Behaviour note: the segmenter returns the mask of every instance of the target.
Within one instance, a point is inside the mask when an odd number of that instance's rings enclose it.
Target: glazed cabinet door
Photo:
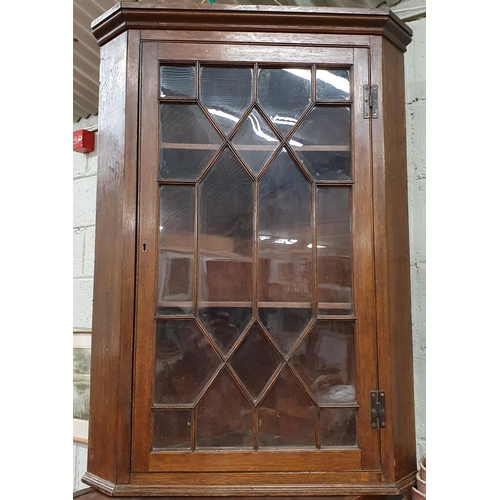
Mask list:
[[[371,428],[369,391],[377,389],[377,377],[372,230],[370,120],[363,118],[363,85],[369,83],[368,48],[144,42],[142,47],[139,167],[139,214],[135,341],[132,471],[142,477],[154,472],[155,481],[175,481],[185,474],[215,474],[226,484],[283,480],[294,472],[311,472],[310,482],[327,482],[343,471],[369,472],[378,470],[378,431]]]

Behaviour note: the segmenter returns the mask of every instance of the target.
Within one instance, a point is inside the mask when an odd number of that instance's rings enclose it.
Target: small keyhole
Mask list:
[[[142,246],[142,251],[145,252],[147,251],[147,245],[144,243]]]

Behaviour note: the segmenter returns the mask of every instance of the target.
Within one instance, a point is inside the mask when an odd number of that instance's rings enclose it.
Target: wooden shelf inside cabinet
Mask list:
[[[415,483],[416,468],[413,399],[412,355],[405,135],[404,55],[412,31],[389,10],[374,9],[121,2],[91,24],[101,47],[98,165],[88,468],[82,481],[108,496],[147,497],[336,498],[344,500],[401,495]],[[377,84],[378,113],[373,117],[365,92]],[[166,106],[160,92],[191,105],[195,119],[179,105]],[[261,128],[244,122],[253,108],[262,115]]]

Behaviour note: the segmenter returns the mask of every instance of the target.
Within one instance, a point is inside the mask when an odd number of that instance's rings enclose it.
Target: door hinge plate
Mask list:
[[[365,120],[366,119],[370,118],[370,109],[371,111],[371,117],[375,119],[378,118],[378,85],[364,85],[363,88],[364,115]]]
[[[385,416],[385,391],[371,391],[370,395],[371,403],[371,426],[373,429],[377,429],[377,420],[378,420],[380,428],[385,428],[386,423]]]

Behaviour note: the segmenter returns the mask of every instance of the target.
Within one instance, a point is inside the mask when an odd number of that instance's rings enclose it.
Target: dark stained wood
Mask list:
[[[365,203],[372,198],[372,186],[370,162],[370,121],[363,118],[363,95],[360,89],[369,76],[368,49],[355,49],[355,64],[353,68],[354,91],[356,96],[352,112],[353,177],[354,181],[352,192],[352,209],[353,273],[354,308],[357,317],[355,338],[356,356],[357,398],[361,404],[358,413],[358,439],[362,452],[362,468],[374,470],[378,468],[377,433],[370,428],[370,407],[366,403],[377,373],[377,356],[374,336],[375,322],[374,274],[372,221],[373,217],[371,203]]]
[[[254,45],[212,44],[206,45],[198,43],[181,42],[183,43],[170,42],[159,44],[158,52],[159,60],[176,60],[176,54],[182,54],[182,60],[201,60],[207,62],[226,62],[236,61],[241,63],[258,61],[262,63],[275,62],[279,53],[279,61],[284,65],[293,64],[304,64],[304,59],[297,47],[291,46],[279,47],[271,45]],[[350,65],[353,61],[353,52],[352,48],[315,47],[314,54],[314,62],[321,64],[329,63],[334,59],[338,65]]]
[[[413,368],[411,317],[408,211],[406,158],[406,134],[403,54],[391,44],[380,39],[374,39],[372,54],[372,84],[379,84],[379,120],[373,120],[375,234],[375,256],[377,271],[377,322],[379,358],[379,388],[386,391],[387,426],[381,433],[381,450],[382,470],[387,479],[396,481],[416,470],[415,429],[413,406]]]
[[[136,164],[137,132],[134,125],[137,121],[137,66],[139,45],[137,34],[124,33],[102,48],[102,59],[101,76],[104,82],[100,88],[99,125],[99,144],[97,192],[92,345],[89,434],[88,447],[88,471],[112,482],[127,483],[129,475],[131,418],[131,369],[135,275],[136,205]]]
[[[343,496],[331,496],[323,497],[324,500],[404,500],[402,495],[394,496],[369,496],[349,495]],[[91,488],[87,488],[73,493],[73,498],[79,498],[82,500],[105,500],[110,497]],[[313,500],[318,497],[284,496],[280,500]],[[182,500],[186,498],[182,496],[178,497],[172,496],[164,497],[154,497],[158,500]],[[241,500],[264,500],[269,497],[251,496],[253,497],[237,497]],[[152,497],[134,496],[138,500],[150,500]],[[190,497],[194,500],[199,500],[207,497]]]
[[[100,45],[127,29],[158,29],[159,24],[165,29],[181,26],[183,30],[268,32],[339,34],[359,35],[374,34],[385,36],[403,50],[410,41],[412,33],[411,29],[389,10],[345,8],[299,7],[194,4],[184,5],[147,4],[141,3],[124,2],[117,6],[113,7],[93,22],[91,27]]]
[[[140,119],[140,163],[143,167],[139,173],[139,189],[144,195],[138,201],[140,222],[138,234],[138,245],[141,249],[138,253],[137,279],[139,284],[137,292],[136,336],[135,361],[134,369],[136,374],[134,379],[135,397],[133,407],[134,422],[132,446],[134,450],[149,450],[152,437],[152,432],[149,412],[144,412],[145,408],[151,408],[153,402],[154,370],[155,340],[155,323],[153,319],[155,315],[157,288],[156,282],[157,266],[157,232],[156,217],[141,217],[141,213],[156,214],[158,209],[157,205],[158,135],[158,123],[157,101],[158,91],[157,58],[157,44],[153,42],[143,44],[141,73],[143,74],[141,92],[142,105]],[[147,470],[148,464],[147,458],[144,454],[134,453],[132,457],[132,470]],[[146,244],[146,252],[142,250]],[[155,193],[149,196],[145,193]]]
[[[309,46],[326,45],[338,47],[355,47],[360,46],[369,47],[370,35],[335,35],[323,33],[320,38],[315,34],[309,34],[302,31],[299,39],[294,33],[281,33],[277,41],[275,33],[262,33],[254,31],[250,32],[220,31],[215,31],[209,34],[211,39],[207,40],[207,33],[204,31],[190,31],[188,32],[176,30],[153,30],[142,31],[141,36],[141,40],[164,41],[184,41],[210,43],[229,43],[234,44],[249,43],[257,45],[273,44],[275,46],[287,45],[300,46]]]
[[[101,93],[95,286],[92,356],[89,465],[83,481],[108,496],[189,497],[323,496],[345,500],[364,497],[334,496],[351,494],[397,495],[414,485],[416,473],[411,340],[403,57],[412,32],[391,13],[379,10],[195,5],[181,7],[163,4],[121,3],[93,23],[94,31],[102,46]],[[352,189],[352,250],[354,314],[346,316],[332,314],[333,319],[351,318],[356,326],[354,339],[357,402],[349,406],[357,410],[358,446],[322,449],[224,450],[185,452],[151,451],[158,255],[158,63],[167,61],[188,62],[303,64],[310,66],[317,63],[352,67],[352,101],[341,103],[352,108],[352,134],[353,180],[317,183],[320,185],[344,184]],[[371,429],[369,397],[370,390],[386,391],[386,429]],[[363,119],[362,84],[379,84],[379,119]],[[262,304],[257,298],[260,276],[255,264],[252,286],[254,317],[258,307],[300,306],[291,296],[278,297],[279,302]],[[195,271],[194,315],[198,308],[197,275]],[[194,181],[164,181],[160,184],[190,184]],[[318,310],[318,295],[315,291],[311,306]],[[265,392],[279,375],[278,370],[265,386]],[[254,409],[254,428],[258,428],[258,414]],[[203,177],[214,161],[214,157],[202,172]],[[258,214],[254,216],[254,237],[256,232]],[[236,291],[231,302],[241,302]],[[196,422],[192,420],[192,446]],[[222,364],[207,383],[212,383]],[[254,194],[254,210],[259,198]],[[233,350],[244,340],[241,336]],[[309,171],[303,175],[312,181]]]

